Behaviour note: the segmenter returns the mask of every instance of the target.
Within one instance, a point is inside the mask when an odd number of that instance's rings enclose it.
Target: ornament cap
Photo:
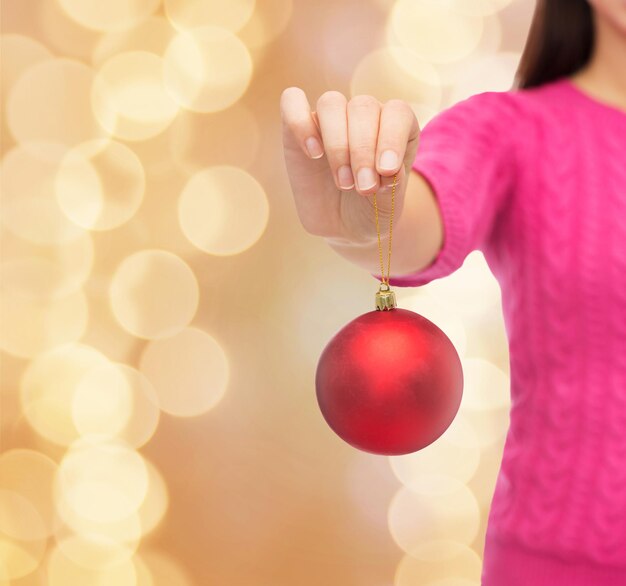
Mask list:
[[[385,282],[381,282],[379,289],[375,294],[375,308],[380,311],[393,309],[397,307],[396,301],[395,292],[391,290],[389,284]]]

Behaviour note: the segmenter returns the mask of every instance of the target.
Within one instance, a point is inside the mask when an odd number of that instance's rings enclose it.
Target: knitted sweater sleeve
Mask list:
[[[426,124],[422,131],[412,169],[422,175],[432,187],[442,216],[444,231],[443,245],[435,259],[428,266],[410,274],[390,278],[390,284],[400,286],[418,286],[449,275],[460,268],[468,254],[474,250],[484,250],[498,221],[499,214],[509,199],[514,182],[515,162],[513,147],[516,134],[514,110],[509,92],[485,92],[470,97],[440,112]],[[381,281],[380,274],[370,273]]]

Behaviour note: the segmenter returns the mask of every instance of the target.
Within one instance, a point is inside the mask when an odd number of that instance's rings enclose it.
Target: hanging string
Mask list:
[[[384,276],[383,259],[379,222],[378,208],[376,198],[376,193],[374,193],[373,198],[375,213],[378,242],[378,246],[381,270],[382,284],[386,285],[388,289],[390,288],[389,281],[392,244],[392,233],[395,197],[395,191],[398,173],[396,173],[394,177],[392,188],[390,221],[389,226],[389,242],[387,268],[387,277]]]

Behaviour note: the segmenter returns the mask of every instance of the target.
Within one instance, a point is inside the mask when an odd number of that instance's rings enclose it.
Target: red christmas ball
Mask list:
[[[414,312],[396,307],[389,310],[376,310],[363,314],[346,325],[331,339],[322,352],[316,371],[315,381],[317,400],[324,418],[333,431],[353,447],[371,453],[385,455],[399,455],[414,452],[428,446],[444,433],[454,419],[461,403],[463,387],[463,374],[460,359],[453,344],[441,329],[428,319]]]

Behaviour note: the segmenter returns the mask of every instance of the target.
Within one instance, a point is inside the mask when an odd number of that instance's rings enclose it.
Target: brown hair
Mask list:
[[[530,88],[574,73],[586,64],[591,55],[594,42],[594,33],[592,9],[586,0],[538,0],[527,40],[516,75],[516,86],[520,88]]]

